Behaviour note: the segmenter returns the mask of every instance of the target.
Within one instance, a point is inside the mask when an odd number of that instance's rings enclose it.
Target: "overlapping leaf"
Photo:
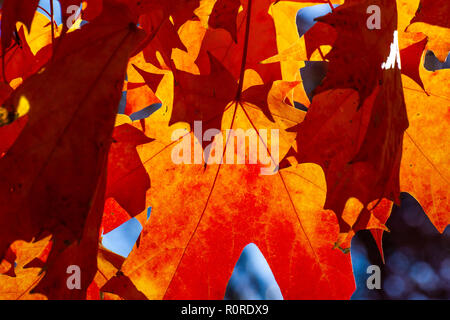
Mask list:
[[[448,105],[448,71],[428,72],[422,67],[424,49],[431,49],[442,61],[448,52],[448,2],[419,0],[349,0],[322,18],[299,40],[294,16],[301,7],[331,1],[215,0],[162,1],[148,0],[90,0],[83,2],[81,17],[89,22],[78,31],[68,30],[69,6],[79,5],[79,1],[61,0],[63,26],[54,26],[41,14],[35,13],[38,1],[5,1],[2,12],[3,81],[0,90],[0,124],[10,124],[0,129],[0,219],[5,226],[0,239],[1,296],[9,299],[26,298],[151,299],[222,298],[234,266],[244,247],[252,241],[260,248],[271,268],[285,298],[349,298],[354,288],[350,257],[332,246],[347,247],[356,230],[370,229],[382,251],[382,235],[390,210],[400,191],[408,191],[417,198],[440,232],[450,221],[448,202]],[[109,232],[134,215],[145,228],[127,260],[100,247],[101,232]],[[298,71],[308,59],[319,59],[328,64],[328,72],[310,102]],[[82,291],[67,291],[65,280],[67,266],[76,264],[83,268]],[[366,27],[368,5],[381,7],[381,30]],[[126,101],[123,112],[133,118],[152,105],[151,115],[134,122],[126,115],[114,119],[120,98]],[[239,143],[229,130],[243,133],[256,149]],[[307,114],[293,107],[299,103],[309,108]],[[147,221],[148,207],[153,212]]]
[[[16,141],[1,160],[1,185],[0,212],[2,224],[7,226],[0,239],[0,255],[4,254],[12,242],[19,239],[29,241],[48,232],[53,235],[54,246],[49,256],[46,275],[35,290],[46,294],[50,298],[68,298],[81,297],[95,274],[95,261],[105,186],[105,168],[116,111],[129,54],[142,38],[136,28],[130,28],[130,21],[123,14],[123,9],[112,3],[99,18],[81,30],[67,35],[61,42],[50,64],[41,72],[27,79],[4,104],[10,113],[29,108],[28,121]],[[84,291],[70,291],[60,279],[65,276],[68,265],[78,265],[84,268],[85,276],[83,280]]]

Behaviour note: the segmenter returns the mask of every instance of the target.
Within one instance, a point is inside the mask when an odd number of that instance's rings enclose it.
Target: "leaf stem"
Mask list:
[[[41,6],[38,6],[38,9],[42,10],[45,14],[47,14],[48,17],[51,18],[51,13],[49,13],[46,9]]]
[[[54,29],[54,11],[53,0],[49,0],[50,4],[50,11],[51,27],[52,45],[52,54],[54,51],[54,42],[55,38]]]
[[[334,11],[334,7],[330,0],[327,0],[328,3],[330,7],[332,12]]]
[[[242,60],[239,80],[237,93],[236,97],[236,101],[240,101],[243,85],[244,76],[246,67],[246,63],[248,48],[250,29],[251,14],[252,6],[252,0],[248,0],[248,4],[246,22],[246,27],[244,44]]]
[[[319,45],[318,50],[318,51],[323,61],[325,61],[325,57]]]

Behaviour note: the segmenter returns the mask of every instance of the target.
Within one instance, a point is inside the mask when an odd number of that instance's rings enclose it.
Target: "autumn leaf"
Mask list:
[[[194,10],[199,7],[200,0],[185,0],[181,1],[177,0],[169,0],[165,1],[153,0],[120,0],[118,1],[128,5],[132,12],[140,14],[145,13],[143,12],[157,11],[161,12],[164,21],[167,18],[171,17],[174,23],[174,26],[176,30],[184,23],[194,17]]]
[[[416,11],[415,16],[411,19],[410,24],[407,28],[407,31],[412,32],[421,32],[427,35],[429,40],[428,45],[428,49],[433,51],[438,59],[442,61],[445,61],[450,50],[450,43],[448,35],[450,26],[450,23],[448,18],[450,14],[450,5],[448,1],[442,0],[437,1],[421,0],[418,6],[415,6]],[[409,6],[413,5],[418,2],[414,1],[406,4]]]
[[[1,236],[0,251],[2,255],[13,241],[20,239],[28,241],[46,231],[53,235],[54,246],[47,262],[47,272],[35,291],[46,294],[49,298],[83,296],[83,291],[70,292],[59,279],[65,274],[68,265],[76,264],[85,267],[85,290],[96,271],[91,259],[96,257],[98,230],[101,219],[105,182],[105,165],[125,70],[129,55],[142,37],[140,32],[134,27],[130,27],[130,22],[123,13],[123,9],[112,3],[97,20],[79,31],[67,35],[60,43],[52,61],[43,71],[29,78],[16,90],[5,104],[11,112],[29,107],[28,121],[14,144],[1,160],[1,187],[0,209],[2,222],[10,226]],[[72,91],[75,86],[80,87],[77,92]]]
[[[115,128],[112,136],[113,142],[109,151],[108,158],[108,165],[107,169],[108,175],[107,181],[106,198],[112,197],[132,216],[137,215],[145,209],[145,195],[150,186],[150,181],[142,165],[135,146],[148,143],[152,141],[139,130],[129,124],[125,123]],[[140,164],[141,169],[136,169]],[[133,186],[132,190],[129,186]]]
[[[0,281],[2,285],[0,289],[0,297],[2,300],[45,299],[45,295],[40,294],[38,295],[35,294],[31,295],[30,290],[34,288],[42,278],[41,268],[37,267],[26,267],[36,257],[46,253],[46,248],[50,245],[51,248],[50,236],[48,236],[39,241],[35,242],[15,241],[11,247],[15,254],[15,260],[11,263],[15,264],[14,268],[14,276],[6,275],[0,275]]]
[[[318,167],[313,165],[304,165],[286,170],[270,176],[260,176],[261,165],[209,164],[205,172],[203,163],[195,165],[174,164],[171,158],[176,146],[172,144],[166,145],[156,140],[141,149],[140,154],[154,183],[151,187],[159,192],[150,192],[148,202],[152,207],[152,214],[142,233],[140,244],[127,259],[121,271],[149,299],[173,299],[180,296],[193,299],[206,298],[221,299],[234,266],[244,246],[250,242],[256,243],[270,264],[285,298],[318,297],[347,297],[352,292],[354,284],[351,276],[349,256],[337,250],[332,250],[332,245],[337,238],[338,228],[332,213],[321,209],[325,198],[325,188],[323,175]],[[262,112],[249,103],[236,104],[231,101],[231,107],[226,111],[223,128],[253,128],[251,121],[256,121],[255,126],[262,125]],[[278,112],[273,112],[276,123],[288,127],[294,123]],[[284,135],[282,150],[286,151],[296,133]],[[220,148],[216,145],[214,154],[219,157]],[[183,137],[189,141],[195,137],[191,134]],[[120,288],[116,288],[115,294],[122,295]],[[281,110],[292,107],[280,104]],[[303,119],[298,110],[299,117],[296,121]],[[270,122],[266,118],[265,125]],[[312,283],[308,279],[315,279]]]
[[[449,146],[448,129],[450,119],[449,114],[450,89],[442,83],[448,83],[450,75],[449,70],[441,70],[434,72],[429,72],[422,66],[419,71],[423,80],[426,93],[410,79],[406,78],[402,79],[410,126],[406,131],[403,142],[403,154],[400,172],[400,185],[401,191],[408,192],[416,198],[433,224],[439,232],[443,232],[450,221],[449,208],[449,186],[450,176],[449,167],[450,159],[447,150]]]
[[[21,46],[16,46],[7,51],[4,57],[4,61],[1,72],[2,70],[3,81],[11,81],[18,78],[20,82],[23,79],[36,72],[33,68],[35,64],[35,57],[31,51],[29,45],[24,41],[25,35],[22,27],[18,33],[20,42],[25,44]]]
[[[414,43],[400,51],[400,55],[402,63],[402,74],[409,76],[412,79],[420,86],[424,89],[423,83],[420,77],[419,70],[421,65],[423,52],[427,43],[427,39],[426,38],[418,42]]]
[[[152,214],[141,235],[140,245],[135,248],[125,262],[119,275],[107,283],[107,288],[120,296],[126,296],[125,288],[118,284],[128,280],[149,299],[176,298],[222,298],[234,265],[244,246],[250,242],[255,242],[269,261],[286,298],[305,297],[309,294],[314,297],[348,297],[354,286],[350,273],[350,258],[332,247],[338,236],[338,229],[331,212],[322,209],[325,192],[323,176],[316,165],[304,165],[277,173],[277,164],[269,150],[279,148],[281,158],[287,153],[294,141],[295,133],[285,130],[302,121],[304,113],[282,102],[297,83],[271,82],[264,83],[258,73],[251,69],[251,64],[247,65],[247,59],[253,59],[250,52],[246,53],[251,37],[251,23],[247,22],[242,51],[239,82],[213,53],[209,54],[209,72],[198,75],[178,70],[173,71],[174,87],[173,110],[171,114],[161,109],[146,120],[146,131],[155,141],[137,148],[154,184],[148,195],[147,206],[152,206]],[[215,164],[226,155],[226,148],[231,148],[233,157],[243,156],[248,161],[250,155],[243,150],[234,149],[235,142],[225,142],[227,129],[254,130],[253,138],[260,142],[260,149],[268,151],[269,168],[267,164]],[[278,143],[275,138],[263,138],[257,128],[268,128],[280,130]],[[182,146],[202,152],[204,146],[207,160],[193,160],[188,150],[181,151]],[[316,280],[312,283],[291,281],[291,272]],[[203,132],[217,127],[214,136],[204,138],[212,143],[198,143]],[[174,164],[173,156],[181,153],[183,158],[197,164]],[[172,131],[179,128],[181,137],[171,142]],[[202,120],[203,129],[196,133],[194,120]],[[262,169],[269,169],[271,176],[259,175]],[[335,230],[331,232],[312,231],[331,227]],[[247,15],[248,21],[253,18]]]
[[[450,49],[448,38],[448,1],[414,0],[289,0],[85,0],[60,0],[61,13],[52,8],[45,15],[36,11],[40,1],[4,0],[1,13],[0,160],[0,299],[87,299],[91,300],[200,299],[221,299],[244,247],[253,242],[265,257],[285,299],[349,299],[355,288],[350,252],[352,239],[359,230],[370,230],[383,259],[383,234],[394,203],[399,204],[399,192],[408,192],[418,200],[438,231],[443,232],[450,222],[448,199],[450,173],[448,153],[449,99],[449,70],[426,71],[423,54],[429,49],[443,62]],[[103,248],[103,235],[123,226],[132,218],[144,227],[127,258]],[[330,13],[315,19],[315,24],[300,37],[296,19],[299,10],[323,3]],[[81,267],[81,290],[69,290],[66,285],[68,266]],[[326,75],[310,75],[311,65],[320,65]],[[381,15],[370,16],[369,6],[379,6]],[[380,18],[380,28],[369,27],[369,20]],[[61,16],[62,25],[55,24],[55,16]]]
[[[397,15],[395,5],[387,1],[376,2],[382,9],[381,30],[369,30],[366,26],[366,9],[371,3],[351,1],[335,9],[332,13],[318,20],[336,27],[338,36],[333,48],[326,57],[330,61],[326,77],[316,92],[304,122],[300,125],[298,133],[298,157],[300,162],[311,162],[319,164],[324,170],[327,182],[327,200],[324,207],[333,210],[338,216],[342,232],[347,232],[353,227],[340,218],[348,199],[355,197],[365,206],[378,199],[387,198],[397,202],[399,194],[399,174],[403,134],[408,125],[403,95],[396,49],[396,19]],[[344,49],[353,48],[350,53],[345,54]]]
[[[152,12],[142,16],[140,19],[140,23],[147,32],[147,37],[141,45],[145,60],[155,66],[165,68],[170,68],[170,64],[172,49],[179,48],[177,49],[186,50],[178,35],[176,28],[167,16],[159,12]],[[158,53],[161,57],[161,61],[158,60]]]
[[[100,289],[106,292],[121,292],[121,298],[128,300],[147,300],[144,294],[138,290],[130,280],[129,278],[120,273],[120,270],[118,274],[117,274]]]
[[[263,65],[260,62],[276,54],[276,33],[273,20],[268,11],[273,1],[269,0],[263,0],[259,1],[243,1],[243,9],[237,16],[236,20],[237,30],[237,43],[233,40],[232,36],[229,32],[222,28],[216,29],[208,28],[203,40],[201,49],[196,62],[202,74],[208,74],[209,68],[209,63],[208,52],[221,62],[224,66],[233,76],[236,80],[239,79],[242,53],[246,47],[247,51],[243,54],[247,56],[247,68],[255,70],[265,82],[277,80],[281,78],[281,73],[279,65],[273,64]],[[232,54],[232,52],[239,52],[239,54]],[[250,15],[250,19],[246,18]]]
[[[2,53],[10,46],[14,33],[16,30],[16,23],[20,21],[24,23],[28,31],[30,31],[31,24],[36,10],[39,2],[39,0],[5,0],[2,6],[2,14],[1,33]]]
[[[427,0],[421,0],[418,8],[414,17],[411,21],[411,23],[418,22],[423,22],[448,28],[450,28],[450,22],[448,19],[448,14],[450,9],[450,5],[448,1],[440,0],[433,1]]]
[[[121,298],[115,295],[106,292],[101,290],[105,284],[110,278],[114,277],[120,268],[124,261],[124,258],[100,246],[98,252],[97,260],[97,264],[98,270],[92,282],[89,286],[87,293],[86,300],[120,300]]]
[[[84,0],[82,4],[77,0],[59,0],[61,8],[62,31],[63,35],[69,30],[71,25],[74,25],[76,20],[82,15],[83,20],[87,21],[91,21],[95,18],[101,13],[103,6],[103,0]]]

